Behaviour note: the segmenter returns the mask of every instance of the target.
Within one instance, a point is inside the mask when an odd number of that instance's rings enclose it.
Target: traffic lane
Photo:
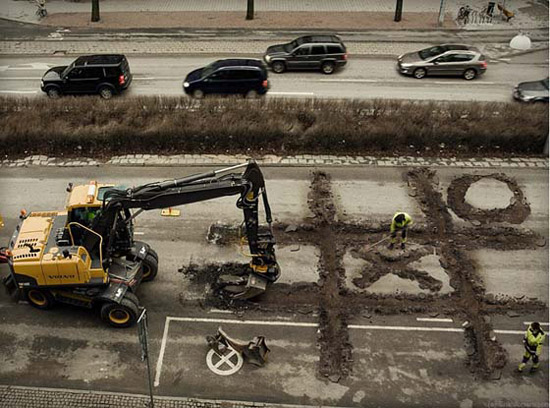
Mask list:
[[[459,79],[440,77],[419,80],[399,75],[395,70],[395,59],[352,58],[345,68],[338,71],[330,77],[316,72],[289,72],[279,75],[271,73],[269,77],[272,84],[270,95],[276,96],[300,97],[309,96],[355,98],[383,97],[389,94],[392,98],[415,99],[427,99],[431,98],[451,100],[458,98],[462,100],[476,99],[497,100],[510,100],[512,96],[506,95],[506,90],[511,90],[516,83],[544,77],[547,71],[547,64],[541,64],[539,59],[535,59],[533,64],[519,63],[491,63],[485,75],[471,82]],[[188,72],[206,65],[219,57],[186,56],[182,57],[130,57],[130,64],[135,79],[127,95],[150,95],[159,94],[174,95],[183,94],[182,82]],[[72,58],[38,57],[32,59],[14,58],[4,58],[0,68],[1,93],[8,94],[20,93],[24,95],[40,94],[39,89],[40,78],[46,67],[71,63]],[[430,89],[421,88],[410,97],[410,89],[399,89],[406,86],[421,87],[429,87]],[[492,89],[481,93],[477,90],[479,85],[490,85]],[[457,91],[446,94],[446,87],[457,85]],[[325,87],[323,82],[337,82],[337,87]]]

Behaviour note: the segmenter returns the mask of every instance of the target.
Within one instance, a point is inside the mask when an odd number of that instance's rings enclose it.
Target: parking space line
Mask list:
[[[296,95],[309,96],[313,96],[316,95],[312,92],[273,92],[269,91],[268,94],[269,95]]]
[[[188,322],[195,323],[209,323],[245,325],[281,326],[294,327],[317,328],[320,324],[311,322],[268,321],[206,318],[184,317],[174,317],[166,316],[165,325],[158,358],[155,375],[154,386],[158,387],[160,383],[160,379],[164,356],[166,350],[170,321]],[[379,330],[398,331],[421,332],[440,332],[463,333],[465,328],[449,327],[432,327],[410,326],[369,325],[348,325],[348,329],[367,330]],[[521,330],[511,330],[495,329],[493,333],[500,334],[509,334],[520,335],[525,332]],[[445,318],[426,320],[427,318],[417,318],[417,320],[424,321],[435,321],[448,322],[453,320]]]
[[[550,324],[546,322],[544,323],[538,323],[542,326],[549,326]],[[529,325],[533,322],[523,322],[524,325]]]
[[[155,376],[154,385],[157,388],[160,382],[160,377],[163,360],[166,346],[167,338],[169,327],[169,325],[171,318],[167,316],[165,322],[165,324],[164,331],[159,354],[159,358],[157,362],[156,372]]]
[[[18,91],[4,90],[0,90],[0,93],[13,94],[35,94],[39,91]]]
[[[418,321],[435,322],[447,322],[452,323],[453,321],[453,319],[447,318],[419,318],[421,317],[415,319]]]

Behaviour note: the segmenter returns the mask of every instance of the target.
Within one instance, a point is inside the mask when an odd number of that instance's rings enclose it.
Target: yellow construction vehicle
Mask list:
[[[262,173],[254,161],[210,172],[192,175],[179,179],[151,183],[127,189],[118,188],[113,185],[91,182],[87,185],[75,186],[69,184],[65,211],[55,211],[23,213],[6,252],[11,274],[5,282],[7,286],[21,291],[31,305],[40,309],[47,309],[60,302],[89,307],[100,307],[102,319],[114,327],[129,327],[137,320],[139,303],[135,292],[141,282],[153,280],[158,272],[158,255],[148,244],[134,240],[133,221],[142,211],[165,208],[213,199],[224,196],[239,195],[236,206],[244,212],[243,233],[253,259],[244,267],[245,275],[225,280],[220,284],[228,297],[240,299],[247,299],[263,293],[269,284],[277,280],[280,274],[274,251],[275,242],[271,229],[272,218]],[[263,202],[267,225],[259,229],[258,215],[260,196]],[[237,174],[236,169],[245,169]]]

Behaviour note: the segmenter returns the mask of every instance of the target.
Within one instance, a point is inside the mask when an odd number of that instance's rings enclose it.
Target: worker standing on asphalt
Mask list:
[[[523,340],[525,351],[522,361],[518,367],[518,371],[522,372],[525,367],[527,362],[532,358],[533,362],[533,366],[531,368],[531,373],[537,370],[539,366],[539,357],[542,351],[542,346],[544,342],[546,335],[542,330],[538,322],[533,322],[527,330]]]
[[[389,245],[389,249],[393,249],[396,242],[397,233],[401,230],[401,249],[405,249],[405,245],[407,237],[407,229],[413,222],[412,218],[407,213],[403,212],[397,212],[394,216],[392,220],[390,228],[391,236],[391,241]]]

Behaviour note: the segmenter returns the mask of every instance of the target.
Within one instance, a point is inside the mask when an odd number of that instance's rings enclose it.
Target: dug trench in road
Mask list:
[[[316,245],[320,247],[319,285],[288,286],[283,284],[276,285],[270,293],[264,294],[258,303],[224,304],[216,303],[216,306],[234,309],[285,310],[303,313],[319,311],[320,342],[320,357],[319,374],[336,382],[345,378],[353,369],[353,348],[349,341],[348,322],[353,316],[375,313],[386,314],[431,313],[450,315],[469,322],[465,328],[465,343],[471,371],[488,378],[506,365],[506,355],[499,342],[491,339],[492,326],[487,314],[513,312],[527,313],[547,310],[543,302],[532,300],[513,300],[497,301],[484,299],[485,290],[472,260],[466,255],[468,250],[484,247],[500,250],[529,249],[545,246],[545,239],[534,232],[506,226],[495,226],[479,229],[454,226],[449,211],[465,199],[455,190],[466,190],[476,178],[459,177],[450,186],[448,194],[454,196],[447,208],[438,189],[438,180],[434,172],[424,169],[404,172],[410,188],[410,195],[415,197],[426,217],[426,223],[414,230],[414,240],[421,245],[420,249],[411,249],[402,260],[383,251],[365,251],[365,243],[377,241],[389,233],[379,223],[365,224],[353,224],[340,221],[335,215],[335,203],[332,198],[330,176],[324,172],[314,172],[308,203],[314,218],[299,225],[279,224],[275,226],[275,235],[280,245]],[[351,249],[356,256],[370,263],[362,269],[361,277],[354,279],[354,286],[365,289],[385,274],[392,274],[418,282],[420,287],[428,289],[432,294],[419,296],[402,294],[397,296],[357,293],[348,290],[343,283],[342,257],[346,249]],[[449,276],[454,292],[446,297],[436,295],[442,283],[427,274],[408,265],[431,251],[439,255],[441,264]],[[218,225],[211,227],[210,236],[216,236],[218,244],[229,244],[235,241],[235,229],[229,226]],[[518,224],[530,213],[529,204],[523,200],[516,200],[519,212],[523,214],[523,219],[504,216],[503,221]],[[524,197],[515,180],[500,174],[491,175],[503,178],[515,188],[517,196]],[[479,223],[492,221],[492,212],[476,214]],[[216,270],[215,266],[206,267],[201,271]]]

